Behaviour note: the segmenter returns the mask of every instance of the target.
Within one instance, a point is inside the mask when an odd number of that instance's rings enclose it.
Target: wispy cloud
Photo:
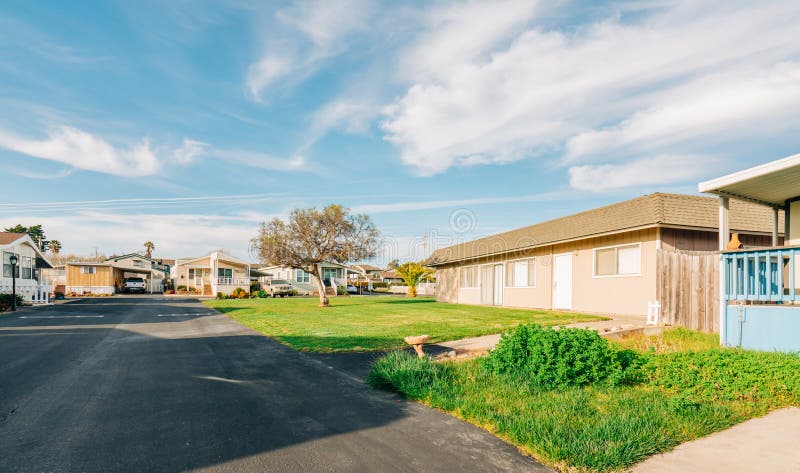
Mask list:
[[[795,133],[800,129],[796,111],[800,105],[800,42],[794,41],[800,6],[790,1],[727,4],[724,10],[712,2],[678,1],[636,8],[635,15],[627,15],[626,4],[606,10],[606,17],[587,20],[572,28],[557,29],[537,17],[541,10],[527,2],[505,2],[489,13],[477,2],[452,6],[429,21],[443,27],[424,34],[400,64],[410,83],[404,94],[387,108],[383,125],[387,140],[399,147],[402,161],[423,176],[441,173],[454,166],[506,163],[526,158],[557,157],[566,149],[563,165],[605,161],[610,164],[668,154],[688,155],[702,153],[711,144],[728,144],[749,138],[761,139]],[[478,23],[492,34],[470,35]],[[543,15],[553,14],[552,5]]]
[[[246,88],[250,97],[257,101],[261,101],[265,90],[282,80],[291,83],[300,82],[318,70],[326,59],[339,55],[346,50],[348,37],[369,27],[367,20],[372,13],[372,2],[368,0],[296,0],[289,7],[277,11],[274,15],[284,30],[275,34],[271,34],[266,37],[261,55],[248,69],[245,79]]]
[[[574,166],[569,169],[570,183],[576,189],[597,192],[630,187],[650,188],[654,185],[671,184],[697,180],[720,168],[723,160],[714,156],[690,155],[661,155],[653,157],[642,158],[618,164],[586,165]]]
[[[104,140],[85,131],[66,126],[62,126],[50,130],[44,139],[31,139],[0,129],[0,147],[33,157],[64,163],[76,168],[103,173],[120,175],[143,176],[155,174],[161,167],[160,159],[147,138],[125,147],[116,147]]]

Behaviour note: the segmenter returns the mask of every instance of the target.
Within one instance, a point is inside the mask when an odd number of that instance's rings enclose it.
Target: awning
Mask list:
[[[787,200],[800,196],[800,153],[788,157],[698,184],[700,192],[749,201],[775,207],[783,207]]]

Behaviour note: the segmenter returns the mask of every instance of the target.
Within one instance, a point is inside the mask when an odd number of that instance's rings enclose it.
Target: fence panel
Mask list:
[[[661,321],[666,324],[707,332],[719,332],[719,278],[720,256],[718,252],[687,252],[660,250],[657,253],[657,297],[661,304]]]

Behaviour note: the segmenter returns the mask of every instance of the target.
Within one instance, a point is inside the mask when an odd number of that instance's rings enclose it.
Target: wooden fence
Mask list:
[[[657,297],[661,304],[661,323],[707,332],[719,332],[719,300],[720,256],[718,252],[687,252],[660,250],[657,253]]]

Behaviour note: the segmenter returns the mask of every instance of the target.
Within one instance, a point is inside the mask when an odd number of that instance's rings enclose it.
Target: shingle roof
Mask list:
[[[24,233],[0,232],[0,245],[4,245],[12,243],[17,240],[26,236],[26,234]]]
[[[437,250],[431,256],[425,264],[433,266],[500,253],[505,253],[530,248],[639,228],[659,226],[673,226],[712,229],[718,228],[718,199],[713,197],[655,193],[625,201],[471,241]],[[768,233],[772,231],[772,210],[767,207],[731,199],[729,220],[731,231]],[[779,213],[779,228],[783,228],[783,212]]]

